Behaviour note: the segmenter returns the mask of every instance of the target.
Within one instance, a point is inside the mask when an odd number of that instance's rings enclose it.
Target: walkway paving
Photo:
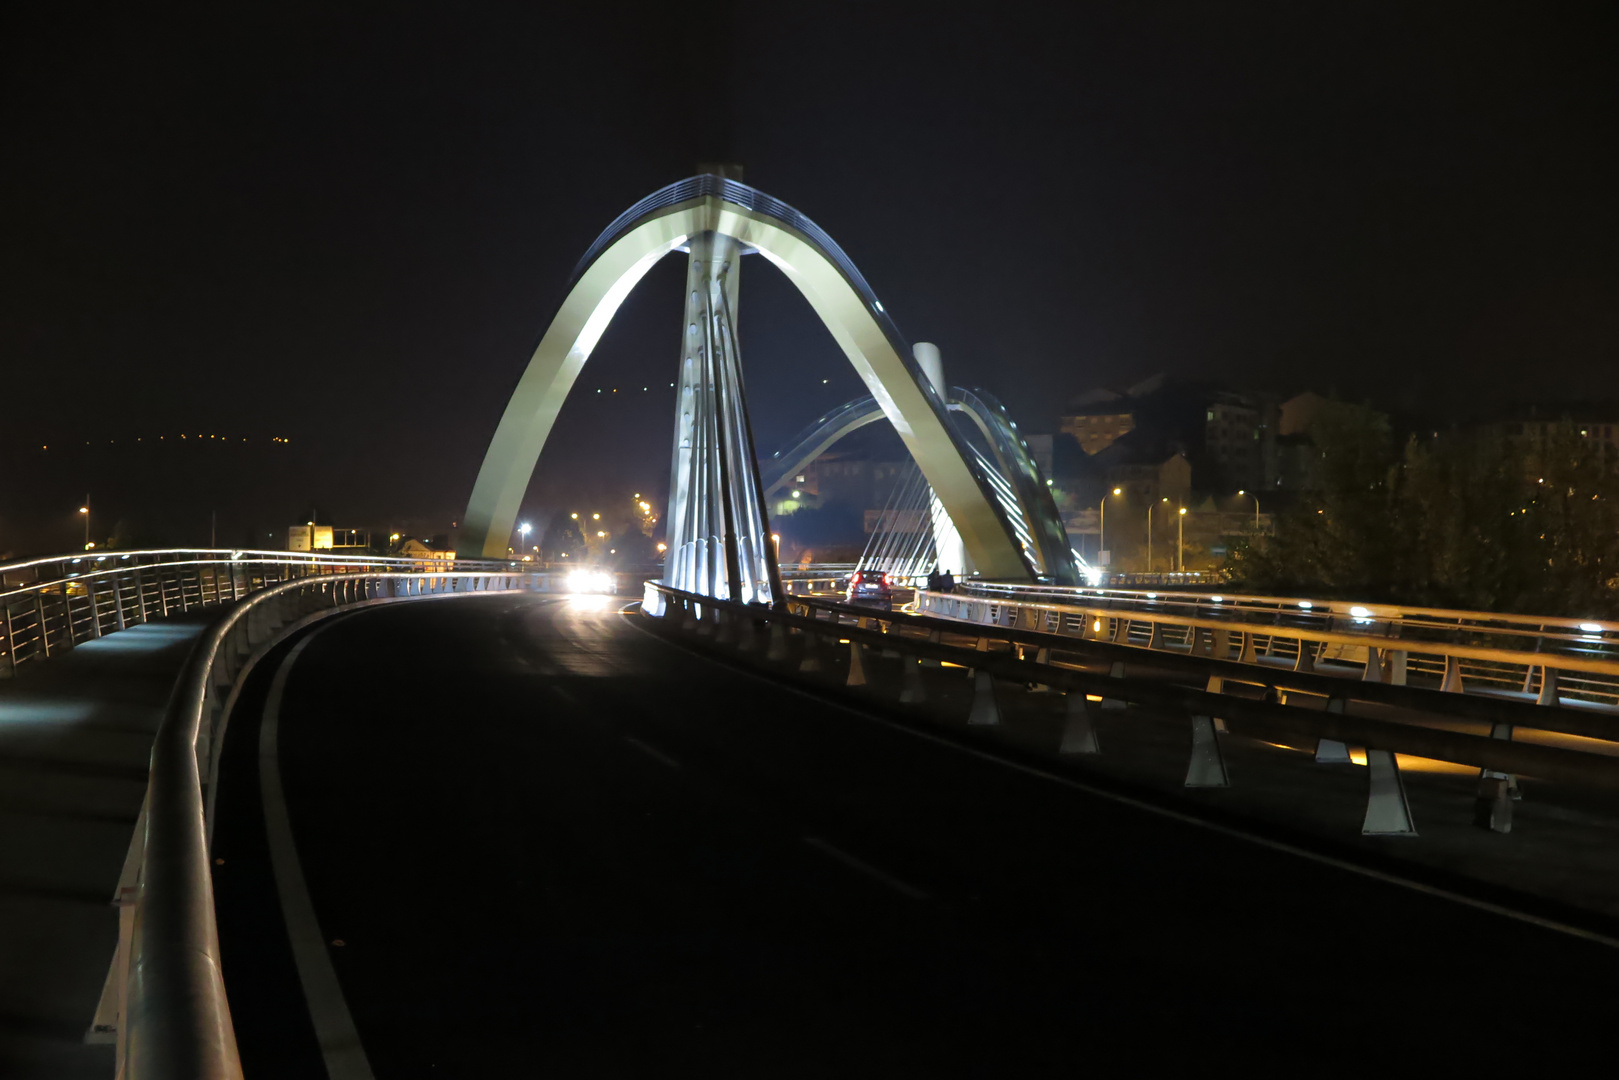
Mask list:
[[[111,902],[145,790],[151,744],[174,682],[196,636],[219,611],[214,609],[136,627],[83,645],[0,684],[0,1076],[107,1079],[113,1074],[113,1047],[84,1043],[117,942],[117,913]]]

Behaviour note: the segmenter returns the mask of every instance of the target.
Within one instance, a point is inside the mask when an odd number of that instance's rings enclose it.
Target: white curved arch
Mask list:
[[[752,191],[728,182],[693,198],[652,209],[634,218],[585,265],[534,352],[500,422],[480,470],[462,526],[458,548],[463,556],[504,557],[519,505],[563,401],[620,304],[653,264],[694,236],[712,230],[758,251],[789,278],[817,313],[905,443],[960,532],[964,544],[983,577],[1000,580],[1031,580],[1031,568],[951,434],[936,392],[913,374],[914,364],[891,337],[880,306],[864,296],[826,246],[778,218],[725,197],[730,190]]]

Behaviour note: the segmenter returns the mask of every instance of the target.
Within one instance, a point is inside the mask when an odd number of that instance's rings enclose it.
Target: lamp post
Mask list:
[[[1184,506],[1179,508],[1177,523],[1177,542],[1178,546],[1177,557],[1177,573],[1184,573],[1184,523],[1187,510]]]
[[[519,547],[526,546],[526,538],[532,528],[531,524],[527,523],[523,523],[518,526],[518,531],[520,535],[520,542]]]
[[[1237,493],[1240,496],[1246,495],[1254,501],[1254,526],[1257,533],[1260,526],[1260,510],[1259,501],[1256,495],[1249,493],[1244,489],[1240,489]]]
[[[1098,560],[1100,560],[1101,553],[1105,548],[1105,503],[1108,496],[1104,495],[1103,499],[1099,503],[1099,527]],[[1114,497],[1122,494],[1122,487],[1115,487],[1111,493]]]
[[[1158,504],[1149,504],[1147,519],[1147,550],[1146,573],[1152,573],[1152,534],[1153,512]],[[1168,497],[1161,497],[1161,503],[1169,503]]]
[[[84,517],[84,550],[90,550],[90,495],[87,493],[84,503],[79,509],[79,513]]]

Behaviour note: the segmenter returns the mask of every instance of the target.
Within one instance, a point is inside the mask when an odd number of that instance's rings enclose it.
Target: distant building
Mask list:
[[[334,531],[331,526],[310,524],[296,525],[289,528],[287,550],[294,552],[329,551],[334,547]]]
[[[370,534],[368,530],[348,529],[339,529],[332,526],[308,523],[292,526],[288,530],[288,550],[296,552],[321,551],[331,551],[337,553],[360,553],[368,551],[370,546]]]
[[[1205,409],[1203,451],[1212,474],[1210,486],[1224,490],[1258,490],[1274,485],[1275,463],[1275,408],[1259,397],[1226,392],[1213,392]]]
[[[1485,432],[1517,448],[1524,455],[1526,475],[1540,472],[1539,457],[1551,441],[1561,433],[1577,436],[1593,445],[1598,463],[1619,469],[1619,405],[1596,403],[1581,403],[1568,409],[1533,407],[1508,418],[1483,425]]]
[[[454,552],[445,548],[437,548],[415,538],[406,538],[399,546],[396,553],[397,557],[415,560],[453,563],[455,556]]]

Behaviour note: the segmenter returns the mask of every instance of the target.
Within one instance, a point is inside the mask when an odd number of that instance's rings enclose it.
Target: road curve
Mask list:
[[[583,1076],[1073,1075],[1088,1066],[1134,1071],[1166,1062],[1277,1063],[1332,1072],[1424,1053],[1495,1065],[1520,1057],[1543,1067],[1599,1037],[1614,1009],[1614,950],[1126,806],[912,733],[844,706],[781,688],[655,637],[618,605],[495,595],[387,606],[343,618],[306,642],[289,667],[285,645],[255,672],[226,738],[213,851],[226,982],[249,1078],[360,1074],[331,1044],[334,1019],[288,940],[287,888],[267,839],[284,813],[323,953],[362,1047],[361,1066],[376,1077]],[[261,784],[261,746],[272,747],[272,784]],[[273,703],[274,740],[259,737]]]

